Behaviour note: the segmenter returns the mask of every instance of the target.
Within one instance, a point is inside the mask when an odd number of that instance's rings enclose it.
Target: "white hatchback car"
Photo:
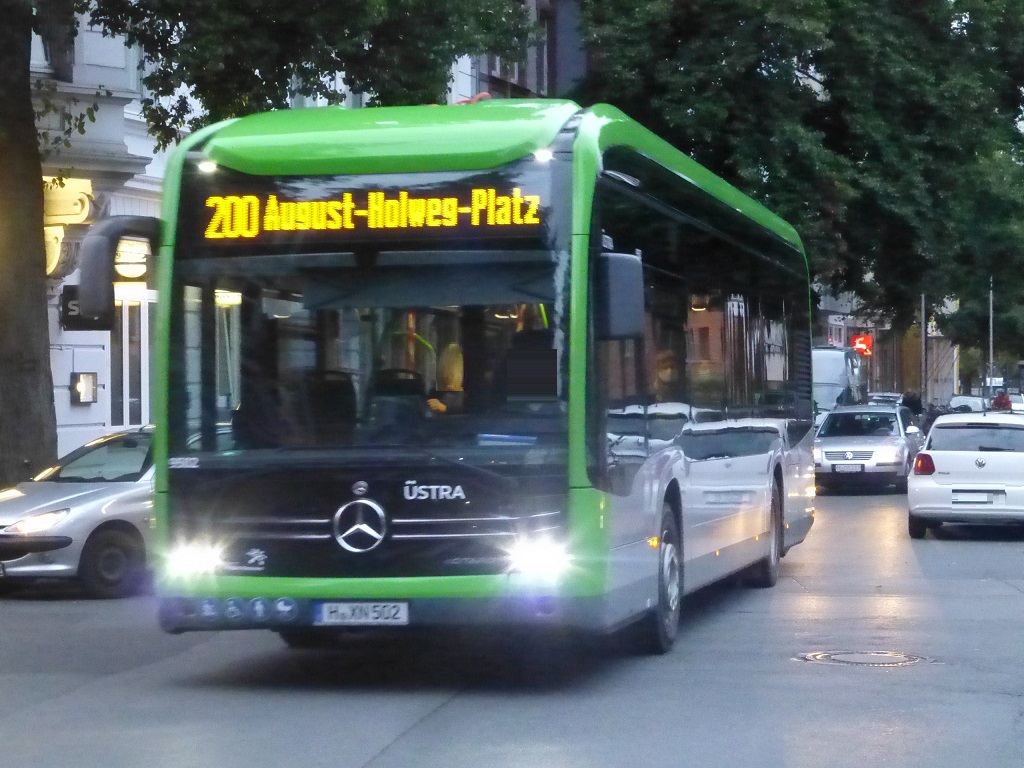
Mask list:
[[[908,483],[909,533],[912,538],[923,538],[929,528],[937,528],[943,523],[1024,524],[1024,414],[1007,412],[990,411],[982,413],[958,413],[939,416],[931,428],[924,448],[917,456]]]

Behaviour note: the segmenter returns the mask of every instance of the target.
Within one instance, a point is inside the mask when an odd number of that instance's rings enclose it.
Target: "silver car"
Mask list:
[[[842,487],[887,486],[892,485],[904,492],[915,457],[921,447],[923,436],[912,412],[907,407],[897,406],[863,405],[859,406],[840,406],[831,411],[818,429],[814,445],[814,456],[816,484],[825,490]]]
[[[106,435],[66,455],[57,466],[45,470],[32,480],[0,491],[0,586],[24,579],[77,578],[91,596],[108,598],[132,594],[144,579],[146,559],[153,521],[152,496],[152,427]]]

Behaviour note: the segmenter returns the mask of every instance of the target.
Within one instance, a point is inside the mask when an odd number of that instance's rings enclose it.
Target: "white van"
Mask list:
[[[860,354],[849,348],[826,346],[812,348],[812,394],[816,409],[815,426],[820,425],[829,411],[837,405],[861,404],[867,402],[867,372]]]

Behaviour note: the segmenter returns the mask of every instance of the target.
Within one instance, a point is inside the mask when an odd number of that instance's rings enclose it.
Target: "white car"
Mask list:
[[[1024,414],[1001,411],[988,411],[983,413],[958,413],[939,416],[931,428],[924,448],[917,456],[908,483],[909,533],[912,538],[923,538],[929,528],[937,528],[943,523],[1024,524]]]

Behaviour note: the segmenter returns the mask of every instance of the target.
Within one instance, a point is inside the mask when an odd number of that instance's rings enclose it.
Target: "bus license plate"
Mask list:
[[[379,603],[359,602],[327,602],[318,604],[314,624],[329,626],[401,626],[408,625],[408,604],[404,602],[383,602]]]
[[[858,473],[863,471],[863,464],[836,464],[833,468],[836,473]]]

